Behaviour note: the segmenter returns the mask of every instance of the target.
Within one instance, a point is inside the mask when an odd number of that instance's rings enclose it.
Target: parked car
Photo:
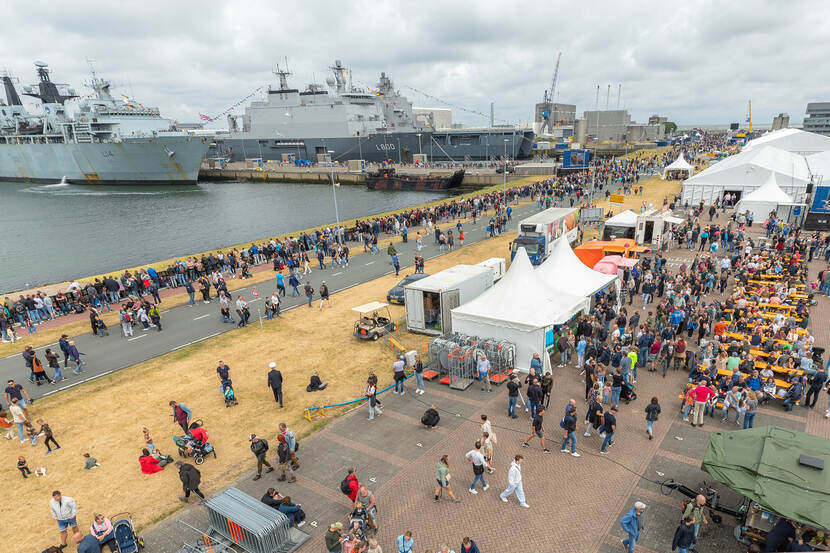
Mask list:
[[[407,276],[387,293],[387,302],[393,304],[404,305],[405,301],[404,296],[404,286],[411,283],[431,275],[422,273],[416,273]]]

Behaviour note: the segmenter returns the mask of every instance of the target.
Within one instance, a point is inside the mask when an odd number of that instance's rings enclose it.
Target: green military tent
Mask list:
[[[830,530],[830,440],[806,433],[773,426],[767,426],[752,429],[712,433],[701,467],[721,483],[753,500],[764,508],[795,521],[826,530]],[[799,464],[801,454],[822,460],[826,468],[822,470]]]

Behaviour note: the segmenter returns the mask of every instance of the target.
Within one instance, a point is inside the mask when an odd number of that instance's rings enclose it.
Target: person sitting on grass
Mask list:
[[[85,453],[83,456],[85,460],[84,465],[84,470],[91,470],[95,468],[101,466],[94,457],[91,457],[89,453]]]
[[[162,471],[167,463],[166,459],[161,459],[150,454],[149,450],[146,448],[142,448],[142,456],[139,457],[139,461],[142,473],[147,474],[153,474]]]
[[[317,371],[316,370],[310,378],[310,382],[307,388],[307,392],[322,391],[327,387],[328,383],[321,380]]]

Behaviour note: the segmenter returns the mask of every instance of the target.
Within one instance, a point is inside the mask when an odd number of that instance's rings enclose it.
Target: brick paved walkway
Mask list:
[[[693,428],[680,420],[678,394],[686,380],[685,373],[670,371],[665,380],[657,373],[640,373],[636,401],[620,407],[615,443],[607,455],[599,455],[600,437],[582,437],[583,427],[577,431],[579,459],[559,452],[562,435],[558,423],[568,398],[577,398],[580,411],[584,414],[584,387],[574,367],[554,368],[555,384],[546,425],[552,454],[543,454],[536,439],[529,450],[520,446],[529,431],[529,419],[523,412],[517,420],[506,417],[506,391],[500,388],[490,395],[474,386],[462,393],[437,384],[427,384],[426,395],[384,396],[384,415],[373,421],[366,420],[366,407],[359,408],[303,442],[298,483],[278,486],[272,473],[255,483],[249,477],[234,484],[258,498],[271,485],[302,503],[310,521],[302,528],[312,536],[299,553],[324,552],[323,535],[331,521],[346,520],[349,504],[337,488],[347,466],[356,464],[360,481],[374,491],[379,505],[379,541],[386,552],[395,552],[394,538],[405,530],[412,530],[418,553],[444,543],[457,552],[464,536],[474,538],[483,553],[501,553],[517,549],[545,552],[620,552],[619,539],[625,536],[617,521],[639,499],[649,506],[638,552],[667,551],[680,516],[681,495],[664,495],[655,481],[674,479],[694,488],[709,477],[698,468],[711,430],[738,428],[732,423],[721,423],[719,417],[707,420],[704,428]],[[475,496],[466,492],[473,475],[463,456],[479,435],[478,414],[488,413],[498,436],[495,457],[496,473],[484,476],[492,488]],[[785,414],[776,403],[759,409],[756,426],[774,424],[830,437],[830,426],[823,417],[827,396],[823,393],[815,410],[798,408]],[[726,553],[743,551],[732,537],[734,522],[725,517],[723,524],[704,527],[698,549]],[[514,497],[505,505],[497,496],[507,483],[507,469],[514,454],[522,452],[524,486],[530,511],[519,508]],[[449,455],[454,488],[462,503],[433,502],[435,464],[444,453]],[[150,553],[174,551],[180,542],[174,519],[144,533]],[[643,408],[652,396],[658,396],[664,412],[655,426],[654,441],[646,436]],[[426,431],[417,421],[430,402],[441,410],[441,424],[437,431]],[[206,526],[201,508],[193,506],[178,516],[201,528]],[[693,252],[675,249],[667,254],[673,269],[694,256]],[[827,320],[830,302],[822,297],[812,311],[812,321]],[[830,343],[830,327],[815,325],[816,343]],[[723,504],[735,504],[739,498],[729,490],[721,489]],[[815,261],[811,267],[811,278],[821,265]]]

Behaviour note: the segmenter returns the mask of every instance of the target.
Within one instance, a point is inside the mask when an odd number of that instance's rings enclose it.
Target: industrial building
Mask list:
[[[771,130],[774,131],[787,128],[789,127],[789,121],[790,117],[789,114],[780,113],[773,118]]]
[[[452,113],[451,109],[445,108],[417,107],[413,107],[412,110],[416,120],[424,125],[434,129],[452,129]]]
[[[662,123],[639,124],[633,121],[627,110],[618,109],[616,110],[595,110],[585,111],[583,117],[585,123],[587,134],[595,140],[602,141],[627,142],[654,141],[662,139],[666,133]],[[659,120],[660,116],[651,116]]]
[[[812,102],[807,104],[806,115],[803,124],[803,130],[823,134],[830,134],[830,102]]]
[[[562,134],[555,131],[560,127],[565,127],[572,129],[576,115],[576,105],[548,102],[543,102],[535,104],[534,133],[542,135],[551,135]]]

